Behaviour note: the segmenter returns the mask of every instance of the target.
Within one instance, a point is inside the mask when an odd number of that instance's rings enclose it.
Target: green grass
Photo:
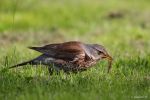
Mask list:
[[[65,100],[122,100],[139,99],[137,98],[148,100],[150,99],[150,19],[150,10],[150,0],[143,0],[139,1],[135,0],[74,0],[24,0],[0,0],[0,100]],[[111,73],[107,74],[107,61],[102,61],[87,71],[80,73],[67,75],[62,72],[58,75],[49,76],[46,66],[40,66],[36,67],[30,66],[22,67],[10,70],[5,69],[8,67],[23,61],[31,59],[39,55],[39,53],[27,49],[28,46],[38,46],[56,42],[70,41],[71,40],[77,40],[88,43],[96,43],[104,45],[108,51],[113,57],[114,59]],[[119,18],[110,18],[108,17],[112,12],[117,12],[123,14],[123,17]]]

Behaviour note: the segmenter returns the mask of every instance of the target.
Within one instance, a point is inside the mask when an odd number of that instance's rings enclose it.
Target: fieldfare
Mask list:
[[[9,68],[12,68],[29,64],[34,65],[39,65],[39,64],[48,66],[49,72],[51,75],[53,72],[53,70],[60,71],[58,70],[63,70],[63,71],[68,73],[69,72],[76,72],[83,71],[89,68],[94,65],[99,61],[103,59],[107,59],[109,61],[108,72],[110,71],[112,62],[112,57],[108,54],[106,50],[102,45],[96,44],[86,44],[81,42],[75,41],[71,41],[69,42],[59,43],[46,45],[42,47],[29,47],[29,48],[37,51],[42,53],[41,55],[36,58],[32,60],[15,65]]]

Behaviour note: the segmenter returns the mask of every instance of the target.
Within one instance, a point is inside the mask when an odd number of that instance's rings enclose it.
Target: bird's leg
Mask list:
[[[50,75],[53,75],[54,71],[54,69],[50,66],[49,65],[48,70]]]
[[[60,69],[58,67],[54,66],[53,67],[54,70],[57,76],[58,75],[60,74]]]
[[[59,65],[54,63],[52,65],[48,67],[49,74],[52,75],[53,75],[55,72],[57,76],[58,75],[60,71],[59,67],[56,67]]]
[[[55,73],[57,74],[55,75],[59,75],[59,69],[54,66],[55,67],[48,67],[49,74],[52,75]]]

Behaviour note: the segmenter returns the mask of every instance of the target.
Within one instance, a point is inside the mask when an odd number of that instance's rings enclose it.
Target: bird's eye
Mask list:
[[[103,52],[102,51],[98,51],[98,55],[102,54]]]

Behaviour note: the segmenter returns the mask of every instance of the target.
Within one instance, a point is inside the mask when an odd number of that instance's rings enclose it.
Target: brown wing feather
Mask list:
[[[81,42],[71,41],[73,42],[68,42],[57,44],[51,44],[41,47],[28,47],[31,49],[38,51],[42,53],[47,54],[52,57],[61,59],[69,61],[72,61],[76,59],[76,60],[80,59],[84,59],[85,55],[85,54],[84,50],[82,46],[83,44]]]

